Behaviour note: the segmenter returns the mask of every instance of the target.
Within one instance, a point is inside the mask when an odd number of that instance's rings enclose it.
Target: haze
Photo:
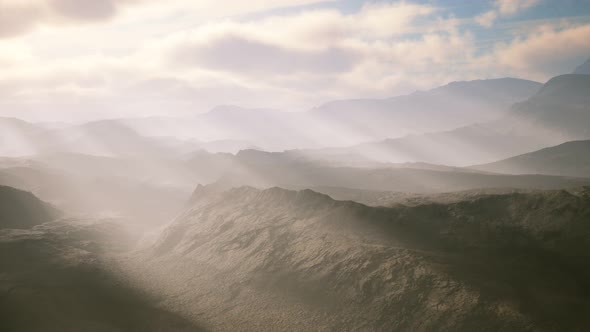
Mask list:
[[[0,331],[582,331],[590,324],[590,93],[590,2],[583,0],[435,0],[377,1],[255,0],[251,1],[129,0],[0,0]]]

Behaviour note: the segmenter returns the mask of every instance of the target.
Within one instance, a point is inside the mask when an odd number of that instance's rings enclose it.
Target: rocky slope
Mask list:
[[[117,221],[92,219],[88,220],[72,219],[62,219],[57,221],[45,223],[26,230],[5,229],[0,231],[0,319],[3,331],[12,332],[28,331],[33,332],[124,331],[202,331],[201,327],[179,316],[158,307],[157,300],[136,288],[127,280],[123,279],[111,263],[111,254],[124,252],[131,242]]]
[[[261,191],[246,187],[220,192],[209,186],[196,189],[190,208],[169,226],[155,244],[127,262],[135,278],[167,297],[163,305],[194,320],[204,320],[213,330],[281,330],[462,331],[524,331],[580,330],[590,322],[584,313],[590,310],[590,294],[588,252],[590,245],[590,192],[587,187],[576,191],[557,191],[485,195],[469,200],[446,204],[435,203],[387,208],[377,208],[351,202],[335,201],[327,196],[307,190],[297,192],[276,188]]]

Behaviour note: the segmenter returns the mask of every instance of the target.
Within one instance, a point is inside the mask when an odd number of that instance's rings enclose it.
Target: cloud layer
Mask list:
[[[493,9],[484,13],[480,15],[475,18],[476,22],[485,27],[491,27],[495,22],[498,18],[503,17],[516,15],[520,12],[539,4],[540,0],[493,0]]]
[[[452,81],[508,76],[542,80],[567,71],[572,62],[590,55],[590,24],[568,23],[533,25],[533,29],[523,29],[509,39],[495,41],[492,46],[482,50],[479,39],[468,20],[456,18],[445,8],[407,2],[369,3],[351,12],[325,5],[315,5],[273,12],[276,8],[314,4],[311,0],[253,1],[226,1],[222,7],[213,1],[170,0],[165,3],[151,0],[97,1],[63,0],[0,1],[0,102],[4,115],[26,114],[45,115],[64,113],[86,116],[129,116],[176,112],[202,112],[218,104],[230,104],[287,109],[304,109],[331,99],[366,97],[385,97],[433,87]],[[536,5],[537,0],[497,1],[482,15],[490,15],[490,26],[498,17],[513,16]]]

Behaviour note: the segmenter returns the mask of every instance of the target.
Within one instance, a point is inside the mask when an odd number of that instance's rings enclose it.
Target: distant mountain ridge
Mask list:
[[[205,124],[209,127],[232,136],[232,138],[248,141],[264,149],[275,151],[287,149],[310,147],[321,145],[330,146],[402,135],[409,133],[455,128],[461,125],[484,121],[495,118],[505,113],[513,103],[524,100],[532,95],[541,87],[540,83],[519,79],[503,78],[497,79],[456,82],[437,88],[408,95],[383,99],[338,100],[321,105],[307,112],[286,112],[264,109],[250,109],[228,105],[216,107],[209,112],[196,117],[201,121],[199,127]],[[301,128],[310,128],[303,132]]]
[[[312,111],[318,112],[339,112],[344,113],[354,111],[354,103],[373,103],[373,106],[366,111],[370,111],[374,108],[389,106],[392,112],[401,111],[390,106],[396,106],[395,102],[404,102],[409,103],[416,102],[419,108],[415,111],[425,111],[424,106],[436,106],[433,102],[444,101],[443,98],[458,97],[464,97],[468,99],[474,99],[479,98],[488,102],[497,104],[501,102],[508,106],[517,101],[524,100],[531,96],[535,93],[542,87],[542,83],[527,80],[512,78],[500,78],[496,79],[465,81],[459,81],[451,82],[443,86],[424,91],[419,91],[406,95],[381,99],[362,99],[340,100],[329,102],[319,106]],[[422,101],[416,100],[420,97],[432,98],[432,100]],[[454,102],[459,102],[459,100],[450,100]],[[504,110],[496,110],[501,113]],[[403,104],[399,106],[407,106]]]
[[[231,105],[223,105],[216,107],[205,113],[175,118],[157,117],[153,118],[123,119],[117,121],[143,136],[178,137],[195,141],[239,141],[243,147],[256,146],[269,151],[281,151],[289,149],[316,148],[335,146],[348,146],[368,141],[401,136],[408,134],[452,129],[463,125],[490,120],[506,113],[511,104],[527,99],[541,87],[541,83],[513,78],[504,78],[450,83],[444,86],[403,96],[381,99],[341,100],[326,103],[310,110],[301,112],[287,112],[262,108],[249,108]],[[226,149],[210,151],[232,152]]]
[[[527,100],[514,104],[510,112],[497,120],[466,126],[452,130],[419,135],[414,135],[358,145],[349,148],[320,150],[327,156],[342,154],[356,154],[374,160],[389,162],[422,162],[455,166],[464,166],[495,161],[572,140],[590,139],[590,79],[590,75],[579,75],[569,74],[552,78],[534,95]]]
[[[547,148],[488,164],[471,166],[471,168],[484,171],[512,174],[543,174],[564,176],[585,177],[590,178],[590,140],[566,142],[557,146]]]
[[[19,156],[29,154],[34,154],[41,150],[43,143],[41,137],[45,132],[45,130],[28,122],[19,119],[13,118],[0,117],[0,156]]]
[[[590,59],[587,60],[587,61],[579,66],[574,70],[573,74],[579,74],[590,75]]]
[[[516,176],[479,172],[469,169],[434,167],[405,167],[401,166],[349,167],[327,164],[305,158],[305,154],[274,153],[252,150],[247,150],[227,159],[209,155],[196,156],[190,163],[196,167],[204,167],[208,162],[215,166],[220,178],[216,183],[225,188],[237,187],[246,185],[261,188],[277,186],[288,188],[330,187],[334,186],[359,189],[421,193],[445,192],[485,188],[553,189],[568,188],[590,184],[590,179],[583,179],[537,175],[526,175]]]
[[[356,124],[360,129],[375,131],[379,136],[390,137],[401,136],[408,133],[418,133],[448,129],[479,122],[489,121],[505,114],[513,103],[525,100],[534,94],[541,88],[542,84],[537,82],[512,78],[452,82],[444,86],[425,91],[420,91],[407,95],[383,99],[373,99],[341,100],[327,103],[316,108],[312,112],[327,120],[348,125],[354,128]]]
[[[58,217],[61,213],[50,205],[40,200],[31,193],[23,191],[10,187],[0,185],[0,229],[24,229],[33,227],[42,223],[51,221]]]

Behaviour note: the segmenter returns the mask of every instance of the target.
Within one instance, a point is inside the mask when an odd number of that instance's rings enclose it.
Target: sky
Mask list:
[[[432,88],[454,81],[506,77],[514,77],[544,82],[556,75],[567,73],[590,57],[590,0],[437,0],[408,1],[225,0],[0,0],[0,115],[42,121],[86,120],[107,117],[185,116],[205,112],[218,104],[292,111],[306,110],[330,100],[356,98],[384,98]]]

